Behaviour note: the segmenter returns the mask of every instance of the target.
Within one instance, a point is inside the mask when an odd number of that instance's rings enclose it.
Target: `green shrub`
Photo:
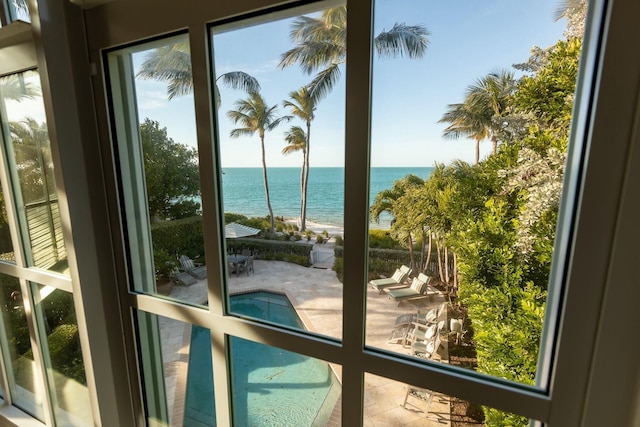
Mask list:
[[[344,276],[344,262],[343,258],[339,258],[337,256],[334,260],[333,269],[336,273],[336,275],[340,282],[343,282]]]
[[[164,221],[152,224],[151,231],[154,251],[164,251],[172,256],[185,254],[192,258],[204,253],[203,228],[202,219],[201,215],[184,219],[169,221]],[[156,268],[160,267],[156,264]]]
[[[296,255],[291,254],[283,256],[286,262],[293,263],[306,267],[311,266],[309,257],[306,257],[302,255]]]
[[[369,248],[386,249],[402,249],[403,247],[399,242],[392,238],[388,230],[369,230],[369,240],[368,244]]]
[[[335,242],[336,246],[343,246],[344,242],[344,240],[342,236],[337,235],[336,237],[335,235]]]
[[[175,255],[170,255],[165,249],[159,248],[154,247],[153,253],[154,259],[154,265],[155,269],[156,279],[161,278],[169,278],[172,270],[176,265]]]
[[[49,353],[51,361],[52,367],[64,375],[86,385],[86,381],[78,333],[77,325],[73,324],[61,324],[48,337]]]
[[[239,214],[229,212],[231,213],[225,213],[224,216],[224,220],[225,224],[228,224],[233,222],[242,223],[242,222],[247,220],[248,218],[244,215]]]
[[[316,235],[316,241],[319,245],[320,244],[324,243],[324,238],[321,234],[317,234],[319,235]]]

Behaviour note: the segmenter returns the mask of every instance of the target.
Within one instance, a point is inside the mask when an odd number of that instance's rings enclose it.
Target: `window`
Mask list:
[[[36,303],[26,321],[31,341],[36,374],[43,385],[33,390],[42,396],[45,423],[51,424],[60,411],[72,411],[53,390],[50,375],[57,365],[47,358],[46,333],[42,333],[47,301],[67,300],[72,289],[78,329],[102,338],[109,348],[85,346],[88,392],[103,424],[117,413],[116,425],[180,424],[189,406],[181,401],[174,385],[186,384],[192,362],[184,363],[185,357],[202,356],[212,370],[197,378],[215,398],[205,398],[210,407],[215,406],[216,425],[232,425],[240,407],[273,424],[273,414],[256,412],[238,388],[244,386],[254,392],[270,393],[286,372],[257,368],[235,371],[244,344],[254,345],[253,354],[286,352],[306,358],[289,366],[315,361],[341,379],[340,405],[329,405],[331,418],[339,407],[344,425],[359,425],[388,410],[422,424],[424,412],[433,418],[443,411],[439,405],[462,400],[497,409],[492,414],[536,420],[553,425],[597,425],[605,414],[621,426],[630,409],[618,398],[605,395],[612,382],[599,376],[613,371],[629,396],[636,385],[617,370],[636,368],[638,351],[631,344],[621,367],[603,363],[604,344],[632,329],[627,319],[611,325],[615,308],[634,309],[626,297],[611,302],[618,288],[635,297],[628,263],[622,266],[620,252],[632,253],[635,230],[628,219],[637,158],[630,144],[639,65],[627,43],[636,38],[637,5],[608,4],[593,1],[576,106],[573,139],[589,141],[588,151],[568,150],[569,174],[561,201],[554,267],[549,274],[554,286],[545,306],[551,320],[561,312],[563,318],[541,334],[541,347],[547,351],[538,367],[539,382],[533,387],[378,348],[370,342],[370,332],[390,328],[388,320],[372,316],[367,287],[369,268],[369,206],[376,133],[377,79],[383,66],[373,60],[372,36],[380,32],[373,15],[384,15],[384,2],[348,1],[347,72],[340,78],[344,84],[344,222],[343,277],[340,292],[341,327],[307,328],[309,315],[297,313],[303,326],[287,326],[283,319],[284,296],[296,307],[286,291],[266,296],[260,288],[233,292],[233,278],[247,280],[258,277],[258,264],[239,266],[240,276],[230,277],[229,247],[225,225],[226,201],[223,140],[228,134],[222,122],[226,107],[218,108],[217,95],[226,103],[226,93],[216,91],[216,76],[232,70],[260,73],[236,62],[226,71],[219,42],[227,35],[237,36],[297,17],[318,18],[323,10],[340,9],[338,2],[292,3],[245,1],[190,8],[161,2],[150,19],[139,19],[150,12],[146,2],[112,2],[82,14],[84,21],[71,19],[64,29],[86,29],[88,49],[70,62],[86,71],[87,59],[96,65],[94,101],[69,91],[77,108],[55,105],[54,113],[52,152],[64,168],[58,175],[60,219],[66,237],[77,230],[89,231],[85,237],[108,236],[91,244],[66,238],[68,276],[31,260],[28,229],[18,171],[10,165],[11,147],[3,133],[3,190],[10,234],[15,260],[0,263],[0,273],[18,280],[24,307]],[[142,92],[136,76],[136,56],[179,41],[187,42],[193,94],[173,115],[193,111],[201,208],[201,253],[191,253],[174,277],[206,266],[206,279],[175,285],[168,291],[156,279],[159,261],[148,196],[149,180],[140,133]],[[51,75],[44,75],[44,91],[63,103],[59,87],[82,86],[80,79],[67,83],[64,61],[48,60]],[[87,127],[100,133],[100,140],[83,144],[55,142],[63,128],[84,135]],[[70,117],[95,107],[99,121],[95,130],[88,120],[75,123]],[[15,317],[1,328],[9,337],[21,322],[18,302]],[[3,380],[3,396],[30,398],[28,393],[18,397],[8,375]],[[376,403],[385,392],[397,393],[393,409]],[[86,259],[105,259],[98,273],[87,272]],[[302,281],[303,274],[280,278],[272,272],[269,283]],[[42,21],[43,34],[60,42],[49,22]],[[80,183],[86,178],[97,183],[90,197]],[[97,360],[126,361],[100,371]],[[167,252],[164,259],[178,266],[180,253]],[[40,47],[49,59],[57,50],[47,43]],[[48,179],[44,160],[39,166],[40,180]],[[87,203],[87,214],[72,205],[76,200]],[[605,31],[606,50],[600,53],[600,31]],[[321,405],[316,413],[323,420],[329,410]],[[14,359],[5,355],[3,364],[10,370]],[[9,399],[16,406],[28,411],[28,404]],[[264,372],[262,383],[248,373]],[[158,96],[166,102],[166,82]],[[326,401],[331,403],[336,391],[328,391]],[[188,298],[192,290],[200,292],[194,301]],[[318,302],[327,296],[320,293],[311,297]],[[285,382],[287,388],[301,387],[299,383]],[[64,216],[68,200],[72,216]],[[5,336],[1,349],[9,352]],[[108,311],[109,302],[121,306]],[[296,201],[298,188],[288,198]],[[176,239],[188,239],[184,231]]]

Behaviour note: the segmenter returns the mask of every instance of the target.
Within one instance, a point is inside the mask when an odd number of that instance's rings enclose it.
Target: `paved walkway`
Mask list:
[[[286,293],[307,328],[338,339],[342,338],[342,286],[333,271],[328,269],[308,268],[280,261],[255,260],[255,274],[232,276],[228,283],[230,294],[259,289],[271,290]],[[372,375],[365,375],[364,426],[433,426],[444,427],[449,426],[449,399],[445,396],[436,394],[427,417],[423,417],[424,403],[412,398],[405,408],[401,406],[405,397],[406,385]],[[185,383],[188,360],[190,326],[161,317],[160,324],[162,337],[166,387],[172,426],[181,426],[184,402]],[[367,304],[367,329],[366,344],[391,351],[408,354],[410,350],[399,345],[387,342],[397,316],[408,313],[415,313],[418,308],[423,312],[440,304],[442,300],[438,298],[428,302],[422,302],[419,307],[410,303],[404,303],[399,308],[384,295],[372,289],[368,289]],[[189,287],[173,286],[170,296],[182,301],[201,303],[206,299],[206,283],[202,281]],[[445,339],[436,359],[448,360],[446,341]],[[446,310],[441,317],[446,320]],[[335,372],[340,376],[339,366]]]

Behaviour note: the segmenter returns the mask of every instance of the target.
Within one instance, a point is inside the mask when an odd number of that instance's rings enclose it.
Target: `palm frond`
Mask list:
[[[248,92],[259,92],[261,88],[259,83],[257,79],[249,74],[245,72],[241,71],[233,71],[227,73],[221,74],[216,80],[216,81],[220,80],[224,85],[230,88],[238,90],[242,90]]]
[[[235,138],[237,138],[241,136],[252,136],[256,133],[256,129],[250,128],[235,128],[230,131],[230,137]]]
[[[403,23],[401,24],[396,23],[389,31],[383,31],[375,37],[374,44],[377,53],[382,57],[388,58],[407,55],[410,58],[419,58],[423,57],[430,43],[428,37],[431,33],[422,25],[409,26]]]
[[[309,85],[310,96],[315,100],[313,101],[317,103],[329,94],[338,80],[341,74],[339,64],[332,64],[324,70],[318,73]]]
[[[282,153],[286,155],[296,152],[305,150],[307,145],[307,139],[305,131],[299,126],[293,126],[284,134],[284,138],[288,145],[287,145],[282,149]]]

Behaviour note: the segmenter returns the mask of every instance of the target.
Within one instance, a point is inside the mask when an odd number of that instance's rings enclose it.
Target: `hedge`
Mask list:
[[[251,238],[237,238],[235,239],[227,239],[227,251],[234,253],[239,253],[246,249],[250,250],[257,255],[258,258],[265,259],[270,259],[293,260],[290,262],[302,263],[302,256],[307,260],[307,264],[301,264],[309,266],[310,256],[313,246],[312,244],[296,242],[268,240]],[[294,261],[296,259],[299,261]]]

